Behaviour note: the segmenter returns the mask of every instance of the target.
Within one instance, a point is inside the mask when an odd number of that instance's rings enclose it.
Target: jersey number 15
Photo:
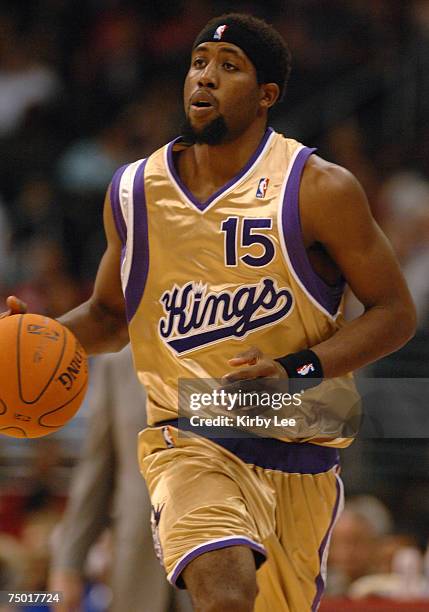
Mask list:
[[[262,246],[262,253],[256,257],[247,253],[239,258],[245,264],[252,267],[263,267],[270,263],[274,257],[275,253],[275,248],[273,242],[270,237],[261,232],[264,230],[271,230],[272,226],[272,219],[268,218],[246,218],[242,219],[232,216],[222,222],[221,227],[221,231],[225,233],[224,241],[225,253],[225,262],[226,266],[231,267],[237,266],[237,254],[238,248],[249,247],[256,244]]]

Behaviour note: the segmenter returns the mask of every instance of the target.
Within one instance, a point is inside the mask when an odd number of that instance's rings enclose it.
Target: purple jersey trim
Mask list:
[[[264,547],[258,544],[249,538],[237,536],[229,539],[212,541],[197,547],[188,554],[183,557],[176,566],[169,580],[171,584],[180,588],[186,588],[180,577],[180,575],[188,564],[194,559],[202,554],[215,550],[226,548],[232,546],[246,546],[252,549],[255,558],[256,568],[258,569],[266,559],[266,551]]]
[[[216,430],[221,434],[220,428],[210,428],[198,427],[198,435],[204,436],[233,454],[245,463],[255,465],[264,469],[278,470],[287,473],[316,474],[328,471],[340,462],[338,449],[309,443],[284,442],[273,438],[251,437],[244,432],[236,431],[237,436],[243,433],[243,437],[213,437]],[[181,430],[191,431],[196,434],[195,428],[191,426],[188,419],[180,418],[159,423],[155,426],[171,425]],[[231,435],[231,430],[225,430],[221,433]]]
[[[269,138],[274,130],[268,127],[262,139],[257,148],[246,164],[238,174],[213,194],[204,202],[200,202],[186,186],[182,181],[176,169],[173,158],[173,148],[175,144],[182,141],[182,137],[177,138],[168,144],[167,153],[167,161],[169,169],[175,181],[180,189],[198,210],[203,211],[217,198],[230,188],[246,174],[255,163],[262,152]]]
[[[123,245],[126,245],[126,237],[127,233],[125,221],[124,220],[120,203],[119,190],[120,182],[123,174],[128,165],[128,163],[118,169],[115,173],[111,181],[110,196],[113,217],[118,234]]]
[[[321,566],[325,550],[329,542],[332,531],[336,522],[341,496],[341,486],[337,477],[336,482],[337,496],[331,520],[327,531],[318,550],[320,566]],[[311,612],[317,612],[325,586],[325,582],[320,571],[316,579],[316,594],[311,607]]]
[[[309,260],[302,237],[299,204],[299,192],[302,173],[307,160],[316,149],[305,147],[299,151],[287,181],[282,211],[282,224],[284,240],[291,264],[294,271],[310,295],[332,316],[336,314],[342,297],[345,284],[343,280],[332,286],[327,284],[313,269]]]
[[[131,321],[136,312],[143,295],[146,283],[149,267],[148,223],[146,203],[144,173],[147,160],[146,158],[138,168],[135,175],[133,187],[133,201],[134,225],[132,229],[133,233],[133,248],[131,268],[125,293],[127,320]]]

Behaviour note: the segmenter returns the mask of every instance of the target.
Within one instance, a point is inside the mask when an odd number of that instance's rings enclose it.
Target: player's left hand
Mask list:
[[[253,346],[243,352],[238,354],[233,358],[228,361],[229,365],[239,369],[229,372],[222,377],[222,381],[226,383],[230,383],[242,380],[249,380],[263,377],[268,378],[287,379],[287,374],[284,368],[276,361],[263,354],[257,347]]]

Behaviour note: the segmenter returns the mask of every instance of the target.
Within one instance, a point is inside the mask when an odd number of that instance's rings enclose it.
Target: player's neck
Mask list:
[[[215,146],[204,145],[194,145],[182,153],[179,159],[179,172],[183,181],[195,193],[200,192],[203,185],[208,190],[215,191],[237,175],[247,163],[259,145],[265,132],[265,126],[259,125],[252,125],[247,131],[232,141]]]

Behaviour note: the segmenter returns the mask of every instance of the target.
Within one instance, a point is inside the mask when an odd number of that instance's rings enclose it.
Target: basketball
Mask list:
[[[67,423],[77,412],[84,398],[88,382],[87,356],[77,339],[69,330],[57,321],[45,316],[34,314],[20,314],[6,317],[0,320],[0,434],[18,438],[34,438],[43,436],[56,431]]]

